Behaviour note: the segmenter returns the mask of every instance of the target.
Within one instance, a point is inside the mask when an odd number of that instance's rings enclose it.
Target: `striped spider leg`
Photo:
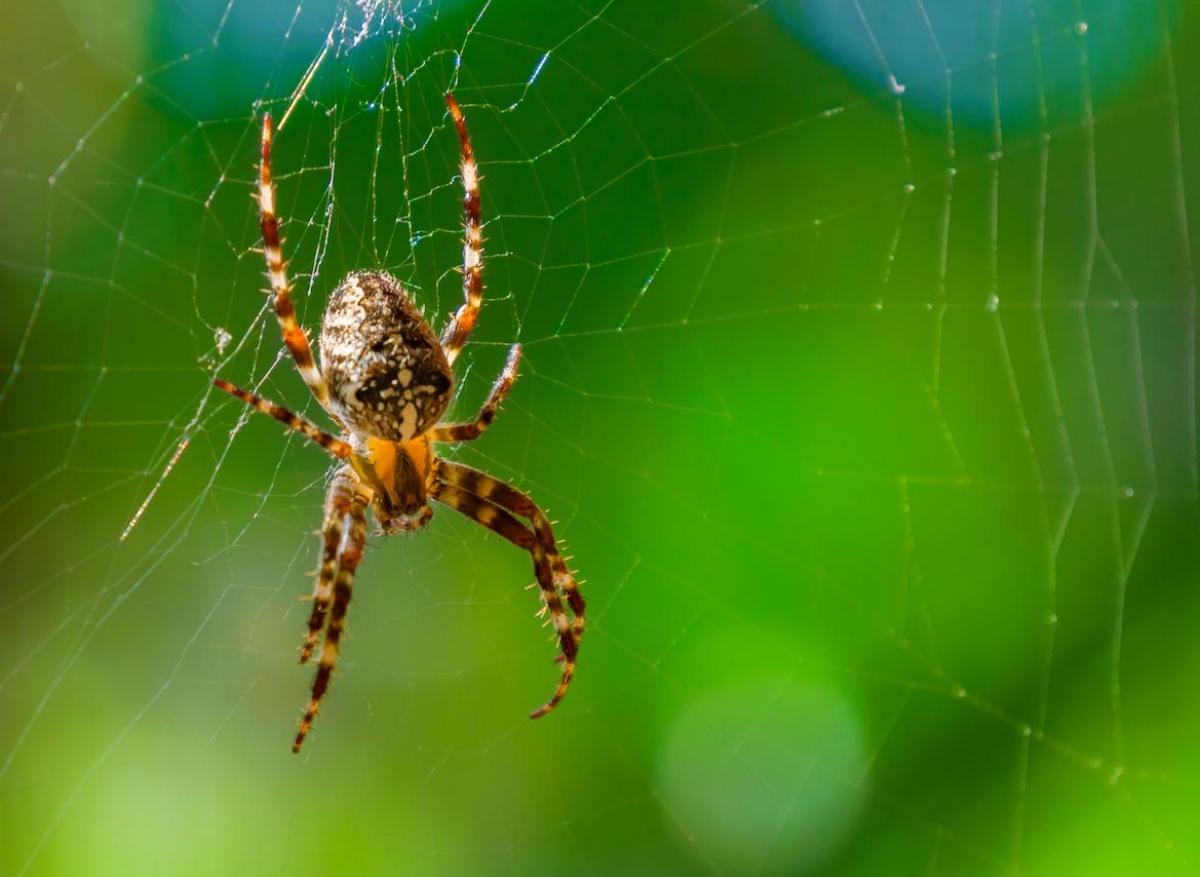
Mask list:
[[[264,258],[273,296],[273,305],[283,339],[303,380],[313,395],[325,410],[337,419],[331,408],[330,390],[326,380],[317,366],[305,331],[297,321],[279,233],[276,192],[271,171],[271,150],[273,139],[272,116],[266,112],[262,122],[259,176],[257,197],[259,205]]]
[[[464,301],[442,333],[441,343],[448,361],[452,364],[467,341],[476,323],[482,302],[483,286],[482,246],[483,242],[480,206],[479,175],[473,148],[461,109],[452,94],[445,94],[445,101],[455,126],[461,149],[461,177],[464,189],[463,207],[464,211],[463,276]]]
[[[585,602],[559,551],[549,520],[526,495],[482,472],[439,460],[434,498],[452,507],[531,553],[542,596],[559,636],[562,676],[553,697],[530,715],[536,719],[553,709],[565,694],[573,675],[578,644],[583,632]],[[464,220],[463,279],[464,301],[442,333],[441,343],[451,364],[471,335],[481,306],[483,290],[482,236],[478,168],[464,116],[453,94],[444,97],[460,141]],[[436,426],[429,435],[434,442],[469,441],[479,437],[493,421],[499,405],[515,381],[522,349],[516,344],[510,349],[506,364],[474,422]],[[558,590],[564,591],[575,620],[568,621]],[[532,524],[532,531],[520,524],[509,512],[528,518]]]
[[[294,751],[298,751],[312,723],[335,666],[356,570],[361,560],[366,538],[365,510],[371,499],[371,491],[356,474],[353,463],[345,463],[334,472],[327,491],[322,532],[323,552],[313,593],[313,605],[300,658],[302,664],[309,659],[322,629],[325,636],[309,703],[293,746]],[[337,460],[354,460],[354,452],[350,445],[322,430],[298,415],[279,405],[221,379],[214,379],[216,387],[275,419],[319,445]]]
[[[510,347],[504,368],[496,380],[475,420],[469,422],[437,425],[429,432],[430,439],[435,442],[462,442],[474,440],[484,433],[493,421],[500,405],[510,390],[517,377],[517,370],[523,351],[518,343]]]
[[[328,451],[334,457],[344,460],[352,459],[354,453],[350,444],[324,431],[304,418],[277,404],[268,400],[253,392],[241,388],[220,378],[216,378],[211,382],[217,388],[242,401],[249,406],[279,421],[292,430],[300,433]]]
[[[292,745],[293,752],[298,753],[312,725],[336,664],[356,572],[362,558],[366,542],[366,509],[371,497],[349,466],[342,466],[335,471],[327,492],[324,532],[325,553],[321,566],[301,664],[306,661],[320,629],[325,626],[318,667],[312,685],[309,701]],[[333,551],[329,550],[331,532],[336,533],[337,543]]]
[[[490,475],[460,464],[439,460],[433,497],[531,553],[545,609],[549,612],[560,641],[559,661],[564,665],[560,682],[553,696],[530,717],[537,718],[552,710],[565,694],[574,672],[575,658],[584,629],[585,601],[572,574],[558,548],[551,523],[538,506],[526,495]],[[504,367],[475,419],[471,422],[438,425],[429,434],[433,442],[462,442],[477,439],[491,425],[498,409],[515,382],[521,355],[520,345],[512,345]],[[567,617],[559,592],[565,594],[573,619]],[[513,514],[530,520],[532,529],[527,528],[514,518]]]
[[[349,444],[333,436],[286,408],[221,379],[214,379],[213,385],[275,419],[319,445],[336,459],[346,461],[334,471],[327,489],[322,530],[322,555],[313,592],[313,604],[299,663],[308,662],[322,631],[324,638],[308,704],[293,744],[293,751],[298,752],[314,720],[336,664],[356,571],[361,561],[366,541],[366,510],[373,498],[373,490],[357,471],[362,465]],[[425,507],[427,513],[416,526],[422,526],[433,512]]]
[[[552,710],[566,694],[574,674],[578,648],[585,626],[585,602],[574,578],[558,548],[551,524],[539,507],[526,495],[507,484],[483,472],[463,465],[442,460],[438,464],[433,499],[447,505],[530,553],[545,609],[549,614],[558,636],[560,653],[557,659],[562,665],[560,681],[551,698],[531,714],[531,718],[539,718]],[[573,619],[568,617],[560,593],[564,594]],[[529,519],[531,527],[522,525],[514,515]]]

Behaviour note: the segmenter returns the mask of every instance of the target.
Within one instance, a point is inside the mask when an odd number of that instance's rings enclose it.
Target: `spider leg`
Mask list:
[[[270,162],[272,139],[272,117],[268,112],[264,116],[261,140],[261,156],[258,192],[263,249],[273,296],[274,308],[284,341],[302,378],[318,402],[333,416],[330,410],[330,392],[328,386],[316,365],[305,331],[299,326],[290,294],[291,286],[286,272],[279,232],[279,226],[276,210],[276,193],[272,178]]]
[[[573,627],[578,641],[584,632],[586,603],[558,547],[551,523],[542,510],[528,495],[484,472],[458,463],[439,460],[437,477],[441,480],[459,487],[476,496],[490,501],[505,510],[529,519],[534,533],[550,561],[554,576],[554,584],[563,591],[574,617]]]
[[[343,517],[344,533],[337,560],[338,568],[333,587],[333,597],[318,666],[312,686],[310,699],[292,747],[294,753],[298,753],[313,723],[321,701],[327,691],[332,673],[337,661],[340,643],[356,571],[361,561],[366,539],[365,498],[356,495]]]
[[[311,656],[321,631],[324,627],[333,592],[338,569],[338,553],[342,538],[344,517],[349,511],[355,495],[355,482],[352,469],[346,465],[336,470],[327,492],[322,533],[322,556],[313,592],[313,604],[308,623],[308,628],[299,658],[301,664],[306,663]]]
[[[574,674],[579,643],[584,629],[585,602],[557,546],[550,523],[538,507],[527,496],[484,473],[457,464],[440,462],[433,497],[497,533],[509,541],[530,552],[543,599],[559,637],[560,653],[558,659],[563,665],[559,684],[551,698],[531,714],[531,718],[539,718],[554,708],[566,693]],[[569,619],[559,593],[560,588],[565,594],[575,621]],[[532,530],[521,524],[510,512],[530,518]]]
[[[453,363],[473,330],[482,301],[483,289],[482,258],[482,227],[480,219],[479,175],[475,157],[463,114],[453,95],[448,93],[444,98],[458,134],[461,150],[461,174],[464,190],[464,220],[463,279],[464,301],[442,333],[441,343],[449,363]]]
[[[494,419],[498,409],[517,378],[517,369],[521,356],[521,346],[515,343],[510,349],[504,368],[494,383],[484,404],[473,422],[439,425],[430,431],[430,439],[435,442],[461,442],[475,440],[488,428]]]
[[[324,431],[302,417],[279,405],[266,399],[255,393],[248,391],[217,377],[212,383],[219,389],[241,400],[250,406],[272,417],[291,429],[302,434],[328,451],[332,456],[343,459],[353,458],[353,450],[348,443]]]
[[[245,390],[222,379],[213,379],[213,385],[285,424],[288,428],[299,432],[322,447],[334,457],[347,460],[361,481],[373,491],[382,491],[384,487],[370,464],[354,452],[350,444],[326,432],[293,412],[250,391]]]

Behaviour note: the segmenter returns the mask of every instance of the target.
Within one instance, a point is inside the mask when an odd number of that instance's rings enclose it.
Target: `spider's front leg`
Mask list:
[[[336,561],[336,571],[332,576],[332,594],[321,594],[322,578],[318,582],[309,634],[316,640],[311,628],[314,620],[320,623],[328,609],[328,618],[317,671],[313,681],[310,699],[293,744],[293,752],[298,753],[311,727],[327,689],[339,654],[339,647],[356,572],[362,558],[366,540],[366,509],[370,495],[349,469],[343,468],[338,470],[331,485],[329,508],[336,514],[342,505]],[[335,496],[335,491],[348,493],[349,497]],[[322,575],[326,567],[322,562]]]
[[[530,553],[544,602],[559,637],[562,670],[559,684],[550,699],[531,714],[531,718],[539,718],[553,709],[566,693],[573,677],[579,645],[585,626],[585,600],[557,545],[550,521],[536,504],[525,494],[485,473],[459,464],[439,460],[433,496]],[[514,513],[530,520],[531,528],[527,528],[515,518]],[[569,618],[559,591],[565,596],[574,619]]]
[[[308,629],[300,654],[299,663],[304,664],[309,660],[321,632],[325,626],[326,616],[332,597],[338,569],[338,555],[342,541],[344,519],[354,501],[356,482],[352,469],[348,465],[337,468],[332,478],[327,492],[322,530],[322,555],[312,596],[313,604],[308,623]]]

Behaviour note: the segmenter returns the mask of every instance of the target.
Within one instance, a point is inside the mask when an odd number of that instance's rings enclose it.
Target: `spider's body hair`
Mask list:
[[[453,398],[453,372],[438,338],[398,280],[383,272],[363,271],[349,274],[332,294],[321,325],[321,371],[330,392],[330,407],[352,432],[396,442],[407,442],[421,435],[435,425]]]

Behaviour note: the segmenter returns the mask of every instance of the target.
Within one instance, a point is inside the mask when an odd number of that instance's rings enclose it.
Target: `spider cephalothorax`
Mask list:
[[[306,385],[343,434],[335,436],[282,407],[218,378],[213,384],[313,440],[342,462],[333,472],[326,495],[321,558],[301,661],[305,664],[325,632],[311,697],[292,747],[297,753],[313,722],[335,666],[352,586],[366,540],[366,509],[370,507],[386,534],[418,529],[431,519],[430,499],[452,507],[530,553],[543,602],[558,635],[562,672],[555,694],[531,716],[541,717],[559,703],[569,686],[584,625],[585,602],[558,546],[549,519],[528,496],[480,471],[438,458],[435,443],[471,441],[486,431],[515,380],[521,351],[515,344],[480,413],[471,423],[439,424],[454,394],[453,362],[473,329],[482,300],[482,246],[477,169],[464,118],[453,96],[445,98],[460,141],[464,190],[464,301],[439,338],[396,279],[377,270],[350,273],[331,295],[320,329],[321,365],[318,369],[305,333],[296,320],[281,248],[270,165],[271,117],[264,117],[258,193],[265,258],[282,336]]]

